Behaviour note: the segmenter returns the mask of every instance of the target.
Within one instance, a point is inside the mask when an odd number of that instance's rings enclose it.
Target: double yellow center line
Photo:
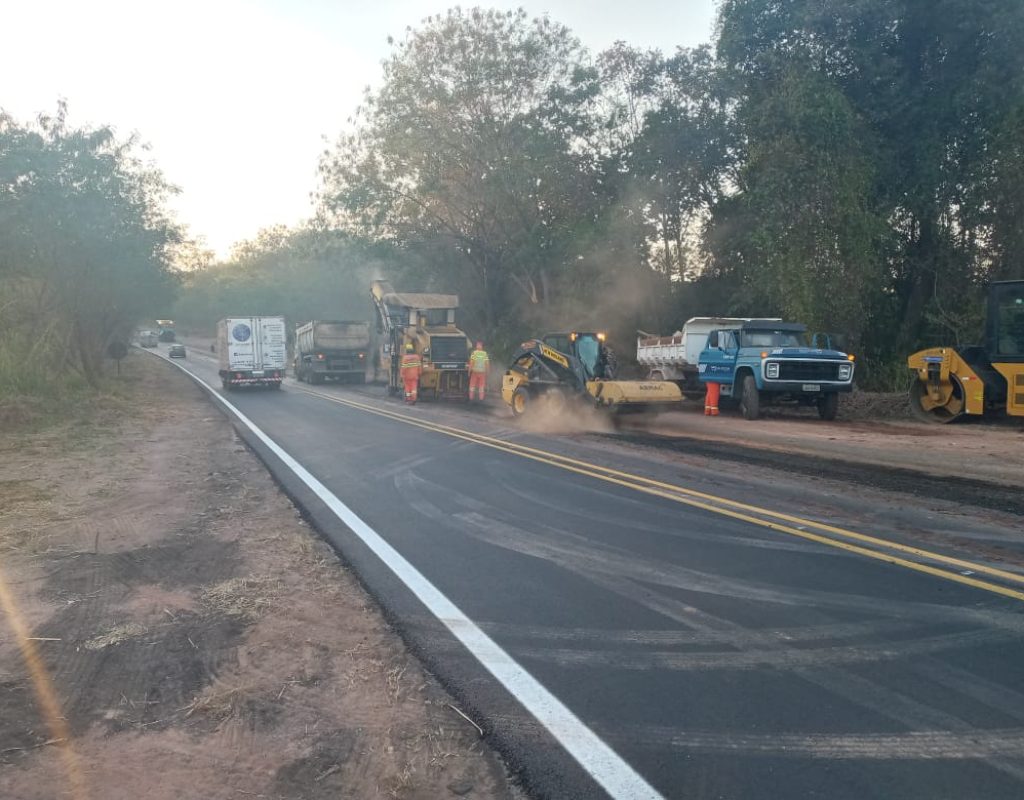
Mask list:
[[[415,427],[498,450],[579,474],[762,527],[1018,600],[1024,601],[1024,590],[978,578],[973,575],[982,575],[1024,587],[1024,574],[1017,573],[842,528],[683,487],[482,434],[421,419],[347,398],[302,388],[297,391]]]

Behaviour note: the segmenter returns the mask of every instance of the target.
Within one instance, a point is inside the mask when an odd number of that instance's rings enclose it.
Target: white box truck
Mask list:
[[[287,341],[284,317],[269,317],[239,317],[223,319],[218,324],[217,336],[219,361],[219,373],[225,391],[244,386],[264,386],[279,389],[285,374]]]

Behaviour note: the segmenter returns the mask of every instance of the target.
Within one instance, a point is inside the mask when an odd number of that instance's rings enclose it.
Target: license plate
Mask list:
[[[816,392],[820,391],[820,385],[816,384],[802,384],[802,391],[807,392]]]
[[[255,377],[259,377],[264,376],[265,372],[264,370],[254,370],[250,373]]]

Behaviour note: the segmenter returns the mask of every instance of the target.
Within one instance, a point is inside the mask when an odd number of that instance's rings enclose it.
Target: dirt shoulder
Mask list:
[[[784,463],[787,455],[801,456],[829,469],[829,465],[853,465],[915,473],[942,478],[990,483],[1018,489],[1024,484],[1024,422],[1016,420],[999,423],[970,422],[950,425],[931,425],[918,422],[845,420],[827,423],[799,410],[772,410],[765,418],[755,421],[746,421],[735,411],[724,412],[720,417],[706,418],[696,406],[683,411],[662,415],[650,423],[626,426],[624,434],[640,434],[661,436],[680,447],[700,443],[726,456],[734,449],[738,460],[762,458],[775,453],[775,460]]]
[[[150,357],[136,355],[126,360],[122,399],[106,402],[57,427],[0,437],[0,577],[6,624],[0,628],[0,796],[14,798],[234,798],[518,798],[499,759],[485,746],[475,728],[453,710],[449,696],[421,669],[356,580],[307,526],[231,428],[188,379]],[[60,718],[47,720],[39,697],[51,685]],[[34,651],[40,660],[34,681],[26,664]],[[20,623],[31,639],[14,634]]]

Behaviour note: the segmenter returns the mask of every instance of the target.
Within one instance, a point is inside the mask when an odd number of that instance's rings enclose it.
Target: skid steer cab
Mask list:
[[[683,399],[677,384],[665,381],[622,381],[614,379],[616,362],[602,332],[574,332],[554,333],[522,343],[512,357],[510,366],[503,375],[502,398],[517,418],[527,415],[539,405],[559,411],[573,407],[591,406],[616,414],[657,411],[678,407]]]

